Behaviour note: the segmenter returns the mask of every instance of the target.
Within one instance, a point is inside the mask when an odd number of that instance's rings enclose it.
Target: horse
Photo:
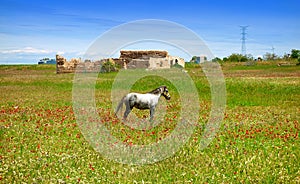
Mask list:
[[[161,96],[165,97],[166,100],[170,100],[171,97],[166,86],[163,85],[147,93],[142,94],[140,93],[130,93],[124,96],[119,103],[116,109],[115,114],[116,116],[118,112],[122,107],[124,102],[126,109],[124,113],[123,118],[125,120],[131,111],[134,107],[141,110],[149,109],[150,111],[150,121],[152,121],[154,116],[155,109]]]

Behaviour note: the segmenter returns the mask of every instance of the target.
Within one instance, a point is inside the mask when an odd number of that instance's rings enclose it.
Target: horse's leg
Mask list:
[[[120,109],[122,109],[123,104],[124,102],[125,96],[124,96],[119,103],[116,109],[115,114],[117,117],[117,113],[118,113]]]
[[[155,107],[150,107],[150,122],[154,121],[153,120],[155,109]]]
[[[124,113],[123,119],[126,120],[128,116],[131,111],[130,107],[128,110],[126,107],[126,111]]]
[[[128,116],[132,109],[130,106],[128,101],[124,104],[126,105],[126,109],[124,113],[123,119],[126,120]]]

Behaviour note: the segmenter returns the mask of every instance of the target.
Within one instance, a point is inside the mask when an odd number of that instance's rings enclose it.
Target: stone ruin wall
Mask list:
[[[56,62],[57,60],[56,67],[56,73],[69,73],[82,72],[82,73],[87,72],[99,72],[101,69],[102,64],[109,61],[110,62],[114,64],[117,64],[121,66],[123,65],[124,61],[119,59],[120,58],[114,58],[104,59],[97,61],[91,62],[93,61],[87,60],[83,61],[80,59],[73,58],[69,61],[65,60],[67,59],[62,56],[58,55],[56,55]]]
[[[177,57],[168,55],[168,51],[156,51],[152,50],[148,51],[126,51],[122,50],[124,51],[120,51],[120,58],[115,58],[103,59],[98,61],[92,62],[88,60],[82,62],[81,59],[72,59],[68,61],[63,57],[59,55],[56,55],[57,67],[57,73],[74,73],[76,68],[76,72],[99,72],[102,64],[108,61],[118,65],[122,68],[128,69],[145,68],[153,69],[164,68],[169,68],[177,62],[179,64],[184,67],[185,62],[184,59]]]
[[[74,73],[77,66],[81,61],[80,59],[72,59],[69,61],[65,60],[67,59],[62,56],[58,55],[56,55],[56,73]]]

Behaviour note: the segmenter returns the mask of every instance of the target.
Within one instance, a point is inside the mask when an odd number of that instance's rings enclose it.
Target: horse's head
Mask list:
[[[170,100],[171,97],[166,86],[161,86],[160,89],[162,91],[161,95],[163,96],[168,100]]]

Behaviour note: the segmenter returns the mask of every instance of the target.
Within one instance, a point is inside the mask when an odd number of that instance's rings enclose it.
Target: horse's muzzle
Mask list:
[[[166,94],[166,99],[169,100],[170,100],[171,96],[170,97],[169,93]]]

